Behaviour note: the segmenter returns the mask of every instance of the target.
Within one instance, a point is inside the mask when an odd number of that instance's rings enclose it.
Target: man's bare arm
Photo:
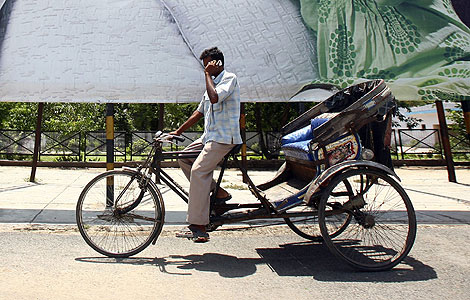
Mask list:
[[[212,79],[211,75],[207,72],[205,72],[206,90],[211,103],[213,104],[218,102],[218,95],[215,89],[215,86]]]

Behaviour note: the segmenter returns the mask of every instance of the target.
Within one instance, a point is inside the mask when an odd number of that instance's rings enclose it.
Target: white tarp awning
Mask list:
[[[226,69],[239,75],[242,101],[286,101],[299,89],[316,78],[314,38],[311,31],[303,23],[297,1],[274,0],[236,0],[217,2],[206,0],[197,1],[189,0],[168,1],[152,0],[87,0],[75,1],[53,0],[48,1],[18,0],[14,1],[6,0],[2,7],[0,26],[0,101],[43,102],[129,102],[136,103],[159,102],[196,102],[200,100],[204,87],[202,68],[198,56],[205,47],[217,46],[224,52],[226,59]]]

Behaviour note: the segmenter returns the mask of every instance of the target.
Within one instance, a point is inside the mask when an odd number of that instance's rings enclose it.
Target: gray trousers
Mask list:
[[[215,189],[216,183],[213,178],[213,173],[217,166],[228,152],[236,145],[232,144],[224,144],[210,141],[205,144],[203,144],[200,138],[186,147],[184,151],[189,151],[202,150],[196,159],[192,158],[180,158],[178,162],[183,172],[190,182],[189,195],[189,199],[187,215],[187,222],[191,224],[200,225],[205,225],[209,223],[210,195],[210,191]]]

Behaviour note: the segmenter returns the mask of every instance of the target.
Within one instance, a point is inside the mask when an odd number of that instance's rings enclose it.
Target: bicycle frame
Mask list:
[[[218,217],[211,218],[211,223],[216,226],[228,223],[232,223],[254,219],[262,219],[285,218],[312,216],[316,215],[316,211],[286,213],[288,212],[278,212],[260,189],[253,183],[246,170],[238,159],[237,154],[240,148],[239,146],[235,146],[224,158],[221,166],[221,170],[216,184],[216,188],[211,197],[211,212]],[[189,193],[170,176],[161,166],[161,162],[166,159],[196,158],[201,151],[163,151],[163,142],[168,141],[155,136],[153,146],[144,164],[138,167],[137,171],[143,174],[142,178],[146,178],[150,180],[151,174],[155,174],[158,182],[160,181],[164,183],[184,201],[188,204],[189,198]],[[215,196],[219,188],[230,157],[232,158],[238,168],[246,179],[250,191],[260,203],[239,204],[241,203],[228,204],[226,203],[220,204],[214,204]],[[246,209],[246,211],[238,212],[223,217],[219,216],[234,209]],[[139,199],[132,204],[133,208],[138,205]],[[144,185],[149,183],[140,183]]]

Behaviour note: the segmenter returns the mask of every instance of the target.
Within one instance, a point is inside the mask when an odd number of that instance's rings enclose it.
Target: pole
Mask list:
[[[240,126],[240,130],[243,143],[242,146],[241,150],[242,160],[242,166],[246,171],[247,161],[247,153],[246,136],[246,132],[245,103],[241,103]],[[245,175],[243,175],[243,183],[247,183],[248,181]]]
[[[108,103],[106,106],[106,167],[107,171],[114,170],[114,104]],[[106,192],[107,197],[106,201],[107,207],[112,207],[114,204],[114,180],[111,176],[107,178],[107,194]]]
[[[36,127],[35,138],[35,142],[33,155],[32,168],[30,178],[30,182],[35,182],[35,178],[40,149],[41,135],[42,120],[43,114],[44,104],[45,103],[42,102],[38,103],[38,110]]]
[[[159,111],[158,122],[157,131],[163,131],[164,125],[164,114],[165,104],[163,103],[159,103]]]
[[[163,133],[164,125],[164,114],[165,104],[163,103],[159,103],[158,122],[157,131],[162,131]],[[159,184],[161,183],[160,178],[160,173],[157,169],[155,175],[155,181],[158,185]],[[157,163],[161,168],[161,162],[159,161]]]
[[[447,125],[443,106],[442,101],[436,100],[435,102],[438,116],[441,135],[444,151],[447,167],[449,182],[457,182],[456,177],[455,170],[450,144]]]

